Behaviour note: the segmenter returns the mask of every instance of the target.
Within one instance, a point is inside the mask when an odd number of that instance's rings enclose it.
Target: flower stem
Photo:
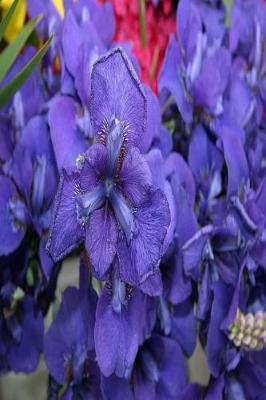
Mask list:
[[[160,50],[159,46],[156,46],[154,51],[151,65],[150,72],[149,76],[151,81],[153,81],[155,77],[158,64]]]
[[[147,44],[146,26],[145,7],[145,0],[138,0],[139,10],[139,18],[140,28],[141,44],[143,48],[145,48]]]

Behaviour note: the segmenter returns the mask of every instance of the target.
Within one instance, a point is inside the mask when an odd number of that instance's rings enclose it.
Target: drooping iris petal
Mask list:
[[[55,262],[62,258],[77,247],[84,237],[84,233],[78,220],[78,216],[76,200],[77,190],[79,175],[77,171],[71,170],[69,171],[63,170],[60,179],[58,190],[56,195],[52,219],[50,225],[50,234],[47,243],[47,249]]]
[[[120,185],[121,183],[121,188],[126,197],[128,197],[134,206],[136,206],[142,202],[143,202],[151,185],[152,181],[151,171],[147,162],[140,152],[137,148],[134,147],[129,150],[124,159],[120,173],[119,180]]]
[[[86,247],[92,267],[97,277],[103,278],[111,264],[116,253],[118,233],[117,224],[112,212],[105,206],[92,213],[86,230]]]
[[[76,123],[77,107],[74,101],[69,97],[58,96],[51,104],[48,117],[51,132],[51,136],[57,164],[59,171],[63,167],[75,165],[75,161],[78,155],[84,153],[86,146],[81,134],[77,128]]]
[[[144,282],[147,277],[155,272],[161,257],[162,246],[170,220],[169,207],[165,196],[159,189],[149,193],[147,200],[137,210],[134,215],[135,229],[135,233],[128,243],[124,238],[118,243],[118,255],[120,263],[120,270],[122,279],[127,282],[133,285]]]
[[[101,371],[106,376],[110,376],[114,371],[117,376],[123,377],[127,371],[132,365],[136,356],[138,347],[139,337],[138,333],[139,329],[139,307],[141,307],[141,301],[140,292],[136,291],[132,294],[132,298],[129,299],[126,306],[122,304],[120,312],[114,311],[111,301],[111,297],[106,286],[102,291],[97,305],[95,329],[95,343],[96,355]]]
[[[115,118],[128,126],[127,135],[129,142],[136,145],[144,132],[146,121],[146,99],[138,78],[132,66],[124,52],[119,48],[117,48],[101,58],[94,64],[92,72],[91,105],[92,119],[95,132],[99,134],[103,128],[103,126],[106,122],[109,123]]]
[[[9,202],[15,194],[16,190],[14,184],[7,178],[3,176],[0,176],[0,219],[1,223],[0,236],[0,255],[7,255],[13,251],[18,247],[22,240],[24,236],[24,230],[13,225],[11,215],[9,209]]]
[[[85,356],[94,350],[94,344],[93,329],[95,318],[96,296],[92,289],[84,292],[73,287],[70,287],[64,292],[60,308],[56,316],[45,337],[44,346],[45,361],[51,374],[61,385],[67,381],[67,373],[69,368],[74,369],[74,362],[79,363],[79,356],[83,358],[85,352]]]

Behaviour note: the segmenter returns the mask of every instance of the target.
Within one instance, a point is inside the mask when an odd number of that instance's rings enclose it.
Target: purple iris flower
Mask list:
[[[57,173],[47,125],[43,117],[36,116],[30,120],[23,130],[22,135],[16,146],[12,157],[5,166],[5,172],[10,178],[1,175],[1,192],[0,197],[2,219],[0,255],[6,255],[15,250],[21,242],[25,234],[27,227],[31,227],[41,239],[40,248],[40,253],[41,259],[45,273],[49,275],[52,263],[44,252],[47,231],[49,226],[51,210],[50,209],[57,184]]]
[[[160,91],[167,90],[173,96],[182,117],[186,123],[191,123],[193,119],[193,113],[197,108],[201,108],[208,114],[215,116],[221,115],[223,111],[223,97],[228,81],[231,62],[230,52],[225,47],[221,45],[221,38],[216,37],[217,33],[213,31],[213,24],[208,24],[212,20],[213,16],[208,20],[202,18],[201,11],[197,3],[191,0],[188,1],[184,0],[179,3],[177,14],[177,24],[178,42],[174,36],[170,37],[163,67],[160,75],[159,88]]]
[[[158,263],[162,255],[162,247],[169,223],[169,208],[166,197],[160,189],[154,189],[152,185],[152,176],[146,160],[137,147],[145,128],[146,116],[146,99],[136,75],[128,59],[121,49],[116,49],[95,62],[92,74],[91,103],[91,114],[97,142],[88,149],[86,153],[77,158],[77,168],[63,170],[57,194],[47,247],[53,259],[58,260],[74,249],[77,245],[85,240],[86,247],[94,274],[101,279],[105,277],[116,254],[119,260],[120,278],[126,282],[135,286],[145,281],[158,267]]]
[[[9,255],[0,257],[0,354],[0,373],[4,373],[10,371],[29,373],[33,372],[37,367],[42,350],[43,334],[44,330],[43,325],[43,317],[40,311],[35,305],[33,297],[25,292],[25,282],[29,259],[29,254],[25,239],[17,250]]]
[[[61,385],[66,384],[70,392],[83,389],[88,385],[90,389],[93,383],[94,359],[94,340],[93,329],[95,321],[95,311],[97,299],[96,294],[92,288],[88,287],[89,281],[87,266],[83,259],[81,259],[80,270],[80,288],[68,287],[63,294],[62,302],[59,310],[44,339],[44,352],[46,364],[52,377]]]
[[[149,340],[147,340],[139,350],[132,374],[132,378],[134,394],[134,398],[139,400],[144,398],[157,399],[176,399],[186,386],[187,382],[187,373],[182,352],[178,344],[171,339],[154,333]]]

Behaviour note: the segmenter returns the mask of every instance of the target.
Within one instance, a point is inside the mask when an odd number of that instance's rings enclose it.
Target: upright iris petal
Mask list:
[[[114,175],[117,162],[120,155],[123,144],[124,143],[126,130],[120,120],[115,119],[112,119],[111,125],[109,130],[109,134],[107,134],[106,143],[107,151],[108,155],[107,162],[107,169],[106,171],[107,177],[112,178]]]

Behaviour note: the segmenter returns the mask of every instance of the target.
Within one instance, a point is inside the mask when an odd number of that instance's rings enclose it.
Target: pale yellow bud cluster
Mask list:
[[[259,351],[266,347],[266,312],[262,311],[259,311],[254,314],[250,313],[244,314],[238,308],[235,320],[230,327],[228,337],[233,342],[236,347],[241,347],[248,351]]]

